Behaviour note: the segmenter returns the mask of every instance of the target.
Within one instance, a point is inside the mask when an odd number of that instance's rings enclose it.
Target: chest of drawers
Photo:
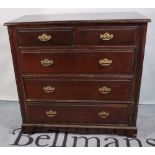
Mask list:
[[[150,20],[137,13],[95,13],[97,14],[47,15],[25,16],[13,21],[7,23],[11,47],[13,61],[23,122],[22,129],[22,133],[45,132],[51,130],[55,130],[67,132],[84,133],[111,133],[132,136],[136,135],[137,131],[136,124],[140,87],[143,62],[147,24]]]

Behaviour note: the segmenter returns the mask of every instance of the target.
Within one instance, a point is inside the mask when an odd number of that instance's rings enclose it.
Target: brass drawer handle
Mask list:
[[[50,86],[47,86],[43,87],[43,90],[47,93],[51,93],[55,91],[55,87]]]
[[[111,40],[114,36],[114,35],[107,32],[103,33],[105,34],[100,34],[100,39],[104,40],[108,41],[106,40]]]
[[[99,92],[101,92],[103,94],[107,94],[111,92],[111,88],[109,88],[105,86],[104,86],[100,88],[99,87]]]
[[[40,62],[42,66],[50,66],[54,64],[53,60],[45,59],[43,60],[40,61]]]
[[[38,36],[38,39],[43,42],[51,40],[51,35],[48,35],[44,33],[43,34]]]
[[[112,64],[112,60],[111,60],[107,58],[103,58],[105,59],[101,59],[100,58],[99,63],[101,66],[106,66],[104,67],[109,66]]]
[[[55,117],[57,114],[57,112],[52,110],[48,110],[50,111],[46,111],[46,115],[49,117]]]
[[[104,118],[110,117],[109,116],[110,114],[109,113],[105,111],[100,111],[102,112],[98,112],[99,117]]]

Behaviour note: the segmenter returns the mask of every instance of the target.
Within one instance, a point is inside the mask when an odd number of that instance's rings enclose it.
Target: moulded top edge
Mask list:
[[[150,22],[151,20],[140,14],[136,12],[117,12],[105,13],[101,12],[103,13],[88,13],[66,14],[60,14],[42,15],[26,15],[6,23],[3,25],[20,25],[44,24],[53,24],[69,23],[73,24],[80,23],[87,23],[91,22],[100,23],[143,23]]]

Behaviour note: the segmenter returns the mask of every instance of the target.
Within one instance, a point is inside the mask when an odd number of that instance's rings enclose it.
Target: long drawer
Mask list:
[[[88,106],[84,105],[80,106],[74,105],[66,105],[60,106],[56,105],[52,106],[53,105],[47,106],[37,105],[30,105],[26,108],[28,109],[29,121],[37,123],[57,123],[55,124],[63,123],[63,124],[67,123],[76,124],[80,123],[81,125],[91,123],[91,125],[94,124],[117,124],[115,123],[122,124],[127,124],[128,122],[129,106],[125,104],[116,104],[118,105],[112,104],[103,104],[105,105],[100,105]]]
[[[70,73],[85,74],[89,73],[96,74],[108,73],[127,74],[132,74],[133,70],[134,58],[134,54],[133,49],[128,49],[130,50],[111,50],[113,51],[102,50],[96,51],[98,50],[88,50],[82,51],[84,50],[72,51],[71,50],[65,51],[57,51],[51,50],[51,52],[39,52],[31,53],[31,50],[24,50],[21,56],[22,61],[21,62],[22,66],[22,70],[24,74],[30,74],[36,73],[34,74],[45,73]]]
[[[49,100],[115,100],[130,101],[131,97],[132,85],[132,81],[130,80],[126,80],[122,81],[118,80],[110,80],[94,79],[90,79],[92,78],[85,80],[86,79],[58,78],[50,78],[44,79],[40,78],[36,79],[37,78],[33,79],[26,79],[24,80],[25,94],[26,99],[30,101],[36,100],[40,101]]]

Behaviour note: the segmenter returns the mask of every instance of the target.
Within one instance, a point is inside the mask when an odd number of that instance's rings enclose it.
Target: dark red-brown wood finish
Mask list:
[[[140,89],[142,71],[143,63],[147,24],[150,20],[137,13],[96,13],[92,14],[82,14],[62,15],[25,16],[16,20],[7,23],[10,41],[12,55],[21,111],[23,123],[22,124],[22,133],[45,132],[53,130],[65,131],[79,133],[111,133],[130,136],[135,136],[137,132],[136,124]]]

